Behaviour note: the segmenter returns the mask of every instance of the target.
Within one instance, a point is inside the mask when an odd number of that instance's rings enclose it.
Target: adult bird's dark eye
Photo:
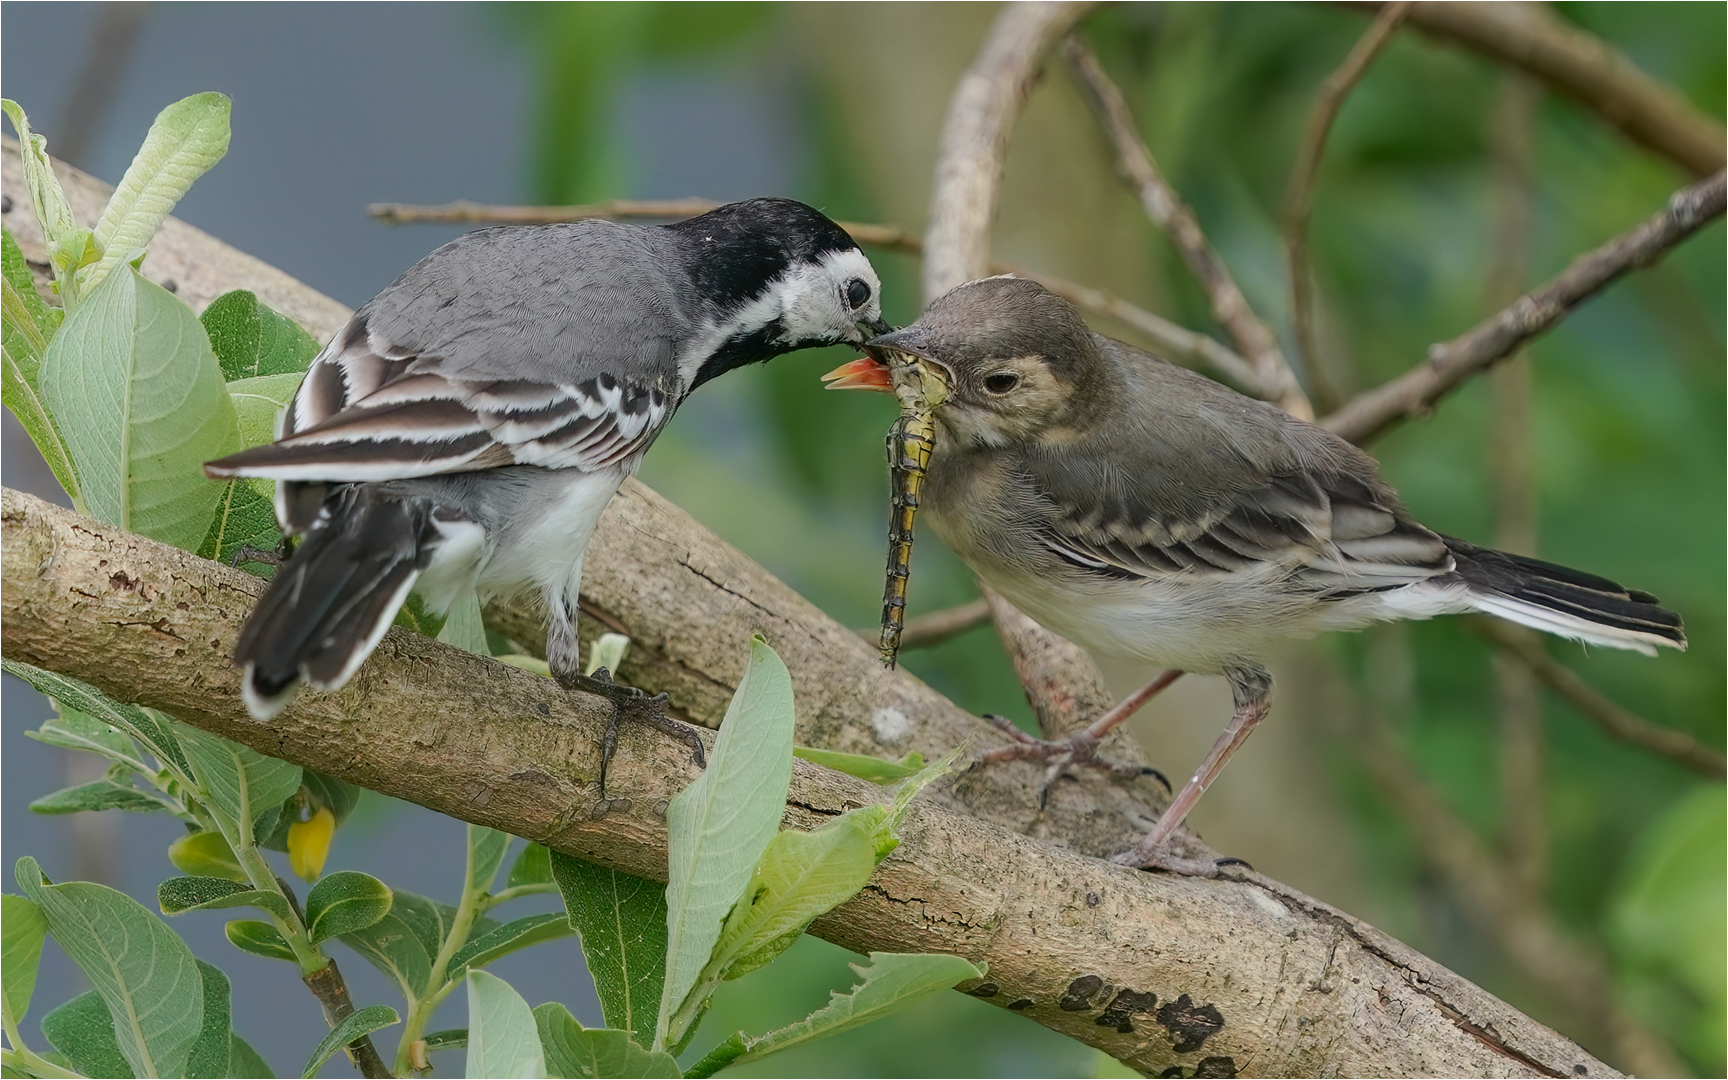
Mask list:
[[[847,299],[851,308],[855,310],[862,308],[870,299],[871,289],[862,279],[853,279],[847,285]]]
[[[984,380],[985,389],[994,394],[1005,394],[1013,390],[1018,384],[1019,378],[1016,374],[1009,372],[999,372],[989,376]]]

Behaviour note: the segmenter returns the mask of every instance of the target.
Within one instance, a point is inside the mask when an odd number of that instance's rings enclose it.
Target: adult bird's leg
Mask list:
[[[665,692],[650,696],[639,688],[624,686],[614,682],[609,671],[602,666],[591,676],[583,673],[573,604],[554,602],[547,638],[547,661],[551,675],[567,690],[591,694],[607,699],[614,706],[603,738],[599,776],[600,800],[606,800],[606,780],[609,764],[616,751],[619,733],[626,718],[645,724],[691,746],[694,764],[705,768],[705,752],[700,738],[693,728],[666,715],[668,696]]]
[[[1170,850],[1170,840],[1187,815],[1227,763],[1269,711],[1271,677],[1263,668],[1230,669],[1226,674],[1231,683],[1235,707],[1232,719],[1194,774],[1165,810],[1151,831],[1134,850],[1117,857],[1112,861],[1144,869],[1163,869],[1193,876],[1211,876],[1226,862],[1241,862],[1237,860],[1198,860],[1179,857]]]
[[[1039,790],[1040,808],[1047,804],[1050,788],[1067,768],[1080,765],[1108,770],[1127,777],[1153,775],[1170,787],[1158,771],[1142,766],[1125,764],[1098,757],[1096,753],[1102,739],[1183,674],[1180,669],[1166,669],[1114,706],[1091,724],[1061,739],[1043,740],[1027,735],[1005,718],[992,715],[985,718],[1015,740],[1014,744],[989,751],[979,756],[980,765],[1009,760],[1050,760]]]

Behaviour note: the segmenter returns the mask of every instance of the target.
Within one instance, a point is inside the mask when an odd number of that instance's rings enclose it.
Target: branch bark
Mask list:
[[[1556,92],[1588,108],[1631,141],[1673,161],[1700,178],[1724,168],[1728,139],[1721,123],[1695,107],[1671,87],[1641,70],[1621,53],[1596,36],[1556,16],[1546,5],[1532,3],[1424,2],[1413,6],[1408,20],[1429,35],[1526,71]],[[1385,5],[1372,0],[1344,5],[1365,10],[1381,9]]]
[[[1596,249],[1576,257],[1565,271],[1460,336],[1431,347],[1427,359],[1402,375],[1359,395],[1319,423],[1357,444],[1365,444],[1404,419],[1428,415],[1439,399],[1470,377],[1488,369],[1563,320],[1572,310],[1627,272],[1653,265],[1675,246],[1721,216],[1724,210],[1724,176],[1722,172],[1676,192],[1662,211]]]
[[[862,894],[815,924],[814,933],[854,950],[947,951],[990,963],[989,979],[967,991],[1098,1047],[1145,1073],[1179,1066],[1270,1075],[1616,1075],[1569,1041],[1360,921],[1262,877],[1207,881],[1136,873],[922,799],[901,830],[904,840]],[[347,689],[303,696],[266,726],[247,717],[230,657],[234,638],[263,585],[261,580],[6,489],[0,497],[0,647],[14,660],[52,668],[258,750],[457,817],[527,837],[602,865],[657,879],[665,878],[665,806],[694,775],[686,747],[649,731],[628,730],[610,772],[608,810],[597,806],[598,748],[607,713],[598,698],[564,693],[552,681],[393,628]],[[810,828],[851,806],[880,801],[880,788],[798,761],[785,818],[792,827]],[[794,635],[845,640],[846,650],[871,663],[869,647],[812,612],[801,627],[769,630],[775,647],[794,652]],[[742,659],[744,639],[685,612],[682,632]],[[866,697],[853,702],[855,718],[870,707]]]

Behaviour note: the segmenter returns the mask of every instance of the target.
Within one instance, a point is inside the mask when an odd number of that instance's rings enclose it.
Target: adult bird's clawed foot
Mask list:
[[[700,768],[706,767],[705,752],[701,739],[694,728],[665,714],[669,698],[665,692],[650,696],[640,689],[615,683],[606,667],[600,667],[591,675],[572,674],[559,677],[558,681],[567,690],[593,694],[607,699],[614,706],[603,739],[599,781],[601,803],[607,802],[606,781],[608,768],[617,748],[619,733],[626,718],[642,723],[691,746],[693,763]]]
[[[1111,862],[1143,870],[1160,870],[1185,876],[1209,878],[1219,877],[1224,869],[1231,866],[1240,866],[1252,871],[1254,867],[1245,860],[1234,857],[1196,857],[1179,854],[1174,843],[1168,840],[1155,845],[1143,843],[1133,850],[1114,857]]]
[[[1163,775],[1150,767],[1107,759],[1096,754],[1101,741],[1088,727],[1060,740],[1044,740],[1028,735],[1006,718],[996,714],[985,714],[984,719],[1015,741],[1008,745],[988,751],[978,757],[976,764],[980,766],[1011,760],[1036,760],[1050,762],[1039,785],[1038,800],[1041,810],[1047,806],[1050,791],[1055,782],[1070,768],[1085,767],[1100,769],[1128,778],[1152,776],[1169,791],[1171,786]]]

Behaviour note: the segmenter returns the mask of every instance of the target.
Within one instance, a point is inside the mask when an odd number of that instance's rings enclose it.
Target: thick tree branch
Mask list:
[[[1084,93],[1117,150],[1119,168],[1139,198],[1147,214],[1171,242],[1208,295],[1214,316],[1252,363],[1267,397],[1301,419],[1313,419],[1314,412],[1270,329],[1253,312],[1234,279],[1201,230],[1192,211],[1161,174],[1135,124],[1123,94],[1105,72],[1090,48],[1074,37],[1064,45],[1065,54]]]
[[[1429,35],[1526,71],[1556,92],[1592,110],[1631,141],[1673,161],[1700,178],[1723,169],[1728,141],[1722,123],[1699,110],[1672,88],[1638,68],[1629,59],[1596,36],[1558,17],[1546,5],[1533,3],[1425,2],[1413,6],[1408,20]],[[1370,11],[1385,6],[1373,0],[1345,4]]]
[[[1355,443],[1366,443],[1403,419],[1427,415],[1441,397],[1475,374],[1485,371],[1563,320],[1573,309],[1627,272],[1653,265],[1675,246],[1724,214],[1724,174],[1719,173],[1675,193],[1661,212],[1596,249],[1578,256],[1562,273],[1458,337],[1431,347],[1426,361],[1375,389],[1362,393],[1319,423]]]
[[[1339,66],[1322,84],[1288,183],[1285,212],[1285,242],[1291,293],[1291,311],[1298,357],[1323,408],[1336,407],[1337,396],[1315,343],[1313,277],[1307,246],[1308,228],[1312,212],[1313,190],[1329,132],[1343,103],[1390,40],[1410,9],[1410,0],[1399,0],[1384,7]]]

